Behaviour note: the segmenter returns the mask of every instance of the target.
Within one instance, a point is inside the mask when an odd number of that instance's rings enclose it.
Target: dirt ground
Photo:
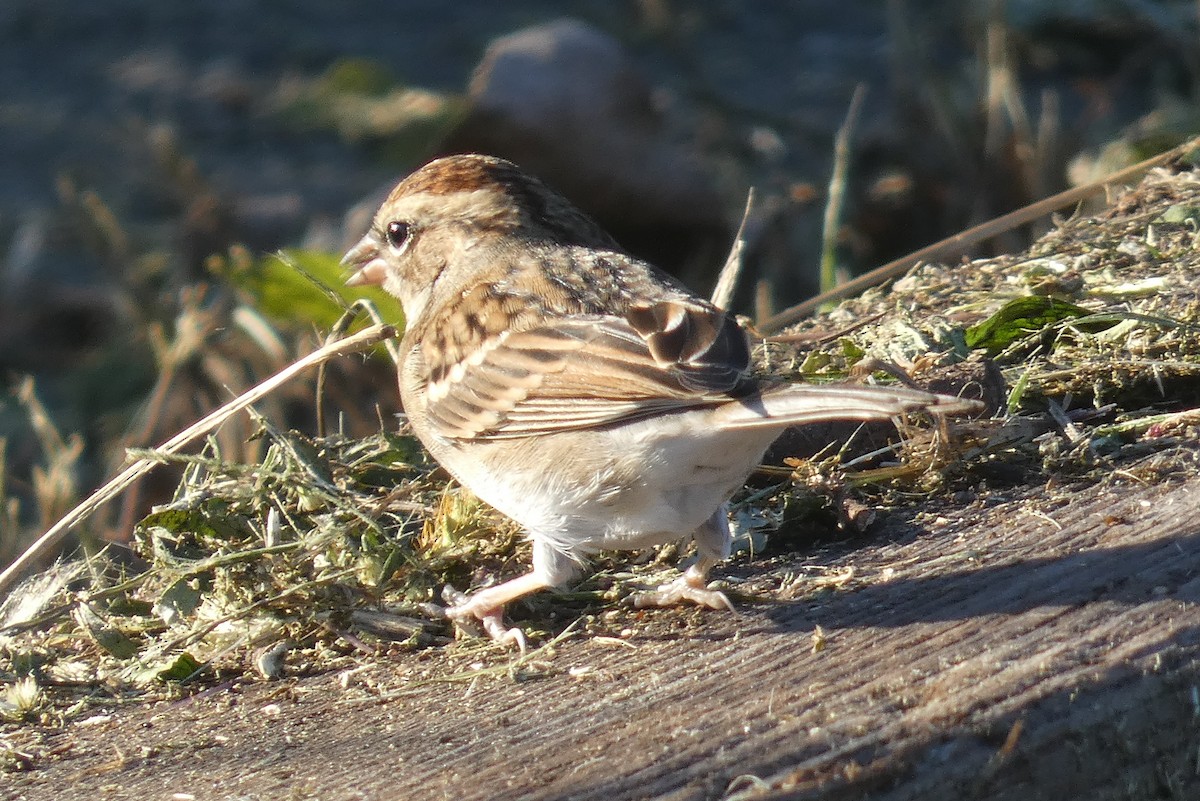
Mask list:
[[[844,572],[845,580],[814,600],[743,605],[738,615],[669,610],[627,614],[625,637],[566,639],[550,660],[497,676],[469,667],[447,676],[444,655],[434,652],[374,660],[357,670],[267,683],[235,682],[183,700],[115,709],[59,732],[17,732],[15,747],[44,754],[26,772],[7,775],[3,799],[129,798],[686,799],[745,798],[1002,799],[1194,798],[1197,791],[1197,667],[1200,654],[1200,481],[1192,476],[1143,485],[1133,481],[1000,493],[964,506],[890,513],[869,541],[742,567],[733,578],[783,587],[817,566]]]

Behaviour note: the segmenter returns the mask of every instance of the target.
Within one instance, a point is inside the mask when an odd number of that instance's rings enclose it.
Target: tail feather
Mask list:
[[[777,427],[840,420],[885,420],[911,413],[920,412],[937,415],[976,412],[983,409],[981,402],[896,386],[880,387],[841,384],[784,384],[771,387],[756,395],[723,405],[718,412],[719,426],[731,428]]]

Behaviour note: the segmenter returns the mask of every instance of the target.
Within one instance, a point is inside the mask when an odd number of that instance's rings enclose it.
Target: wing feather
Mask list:
[[[746,376],[749,354],[744,332],[729,316],[702,301],[684,298],[632,307],[625,317],[610,315],[574,315],[519,331],[505,330],[452,364],[439,363],[429,374],[427,413],[443,434],[451,438],[509,438],[602,426],[664,412],[720,403],[752,392],[757,384]]]

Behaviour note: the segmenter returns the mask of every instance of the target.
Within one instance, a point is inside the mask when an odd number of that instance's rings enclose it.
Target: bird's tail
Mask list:
[[[719,426],[733,428],[776,427],[839,420],[872,420],[889,419],[911,413],[920,412],[937,415],[954,415],[981,411],[984,405],[978,401],[895,386],[880,387],[845,384],[781,384],[765,388],[761,393],[722,405],[719,411]]]

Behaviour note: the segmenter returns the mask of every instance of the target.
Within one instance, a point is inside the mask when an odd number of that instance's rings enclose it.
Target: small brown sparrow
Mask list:
[[[571,580],[591,552],[639,549],[692,535],[699,560],[674,582],[636,598],[637,605],[663,605],[687,600],[715,608],[732,608],[724,595],[705,586],[708,571],[731,552],[726,502],[753,470],[772,441],[788,426],[818,421],[889,419],[909,412],[956,413],[977,409],[975,402],[898,387],[796,384],[751,376],[747,336],[734,319],[660,270],[625,253],[600,227],[561,196],[507,161],[478,154],[437,159],[402,180],[379,209],[370,231],[342,260],[355,270],[348,285],[380,285],[400,300],[407,317],[399,376],[401,398],[413,430],[432,454],[462,485],[523,526],[533,543],[533,571],[470,596],[449,595],[452,619],[478,618],[494,638],[524,643],[520,631],[503,628],[502,607],[518,597]]]

